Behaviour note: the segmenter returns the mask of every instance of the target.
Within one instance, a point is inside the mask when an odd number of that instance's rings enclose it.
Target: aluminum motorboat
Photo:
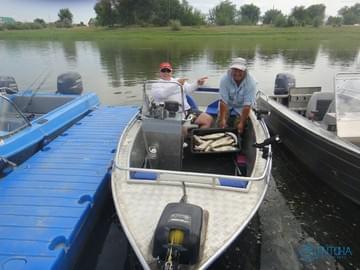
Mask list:
[[[329,185],[335,190],[360,205],[360,77],[360,73],[340,73],[335,76],[333,92],[321,91],[321,87],[295,87],[291,76],[280,76],[275,86],[275,95],[258,94],[257,105],[263,110],[267,110],[271,113],[264,118],[270,130],[280,135],[283,143],[295,156],[300,162],[309,168],[312,173]]]
[[[205,269],[211,265],[241,233],[256,213],[264,198],[270,180],[272,156],[269,134],[261,116],[251,112],[249,124],[241,138],[241,152],[205,153],[201,154],[194,152],[191,137],[196,127],[183,117],[184,102],[177,104],[172,103],[156,104],[152,98],[150,89],[152,84],[165,82],[149,81],[144,84],[144,102],[140,112],[128,124],[119,141],[112,173],[112,191],[117,213],[124,231],[136,255],[144,269],[192,269]],[[218,89],[212,88],[201,88],[192,93],[193,104],[197,104],[198,108],[211,113],[216,117],[216,112],[208,104],[216,104],[219,98]],[[183,99],[189,98],[182,92]],[[189,145],[184,148],[184,141]],[[178,90],[182,91],[181,84]]]

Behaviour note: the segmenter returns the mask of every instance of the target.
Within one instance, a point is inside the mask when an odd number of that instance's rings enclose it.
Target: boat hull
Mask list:
[[[99,100],[95,93],[90,93],[79,96],[59,107],[31,121],[31,125],[21,130],[7,138],[1,139],[0,156],[18,164],[23,162],[56,137],[62,133],[78,120],[87,114],[99,104]],[[49,98],[53,97],[58,99],[59,95],[46,94],[45,96]]]
[[[306,119],[302,116],[291,111],[286,107],[262,96],[258,100],[258,106],[262,109],[267,109],[271,114],[265,118],[265,122],[273,133],[279,134],[283,143],[296,157],[303,164],[315,175],[337,191],[357,204],[360,204],[360,156],[358,147],[347,142],[343,141],[332,133],[325,130],[316,124]]]

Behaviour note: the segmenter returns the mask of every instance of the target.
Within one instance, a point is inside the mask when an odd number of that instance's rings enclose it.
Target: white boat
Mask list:
[[[334,81],[335,87],[334,92],[322,92],[320,87],[291,87],[283,93],[283,87],[275,88],[275,95],[269,96],[262,94],[258,96],[258,107],[264,110],[268,110],[270,114],[264,118],[270,130],[280,135],[283,143],[290,151],[320,179],[329,185],[336,191],[350,199],[357,204],[360,204],[360,91],[360,73],[341,73],[336,76]],[[285,81],[280,85],[286,85]]]
[[[272,162],[269,135],[264,122],[258,119],[254,112],[250,112],[250,121],[243,137],[241,154],[228,153],[216,154],[198,154],[192,151],[192,142],[187,148],[183,148],[183,126],[190,126],[187,121],[182,121],[182,112],[173,103],[160,105],[150,102],[147,87],[153,83],[159,83],[151,81],[144,85],[144,104],[141,113],[129,123],[120,139],[112,172],[112,191],[117,213],[124,231],[143,268],[150,269],[183,269],[205,269],[211,265],[240,234],[255,214],[262,202],[268,187]],[[218,99],[217,89],[199,89],[192,94],[200,109],[206,109],[206,105]],[[247,173],[239,167],[239,156],[246,159]],[[254,142],[266,142],[253,147]]]

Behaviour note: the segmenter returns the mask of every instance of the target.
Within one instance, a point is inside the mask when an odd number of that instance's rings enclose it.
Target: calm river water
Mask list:
[[[162,61],[171,61],[174,67],[175,75],[193,80],[201,76],[209,76],[207,86],[216,87],[221,76],[227,69],[232,57],[243,57],[248,59],[250,71],[258,82],[258,88],[267,93],[272,93],[276,73],[287,72],[295,75],[298,86],[320,86],[326,91],[333,91],[333,77],[337,72],[352,71],[360,72],[360,44],[335,44],[325,41],[305,41],[301,42],[288,40],[284,42],[275,40],[260,42],[250,40],[244,41],[238,38],[210,38],[202,37],[197,40],[127,41],[118,40],[110,42],[100,41],[94,42],[0,41],[0,75],[10,75],[15,77],[21,89],[38,89],[42,91],[55,91],[57,75],[67,71],[76,71],[80,73],[86,90],[95,92],[100,96],[102,103],[108,105],[137,104],[141,102],[141,87],[144,80],[157,78],[158,64]],[[245,231],[211,269],[360,269],[360,208],[325,186],[294,161],[293,156],[280,146],[276,146],[272,186],[258,214]],[[76,269],[139,269],[123,234],[118,224],[110,196],[100,223],[96,227]],[[326,256],[319,251],[321,246],[350,248],[351,252],[343,256]]]

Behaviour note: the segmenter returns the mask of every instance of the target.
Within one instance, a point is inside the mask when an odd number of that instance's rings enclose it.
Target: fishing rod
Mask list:
[[[33,97],[37,94],[41,87],[42,87],[49,77],[51,73],[51,71],[50,69],[44,78],[40,83],[36,89],[35,89],[30,97],[29,101],[27,103],[24,107],[22,111],[25,112],[32,103]]]
[[[45,68],[35,79],[35,81],[34,79],[27,88],[24,89],[29,90],[30,90],[41,77],[43,77],[43,76],[47,70],[47,68]],[[24,91],[23,94],[24,95],[26,91]]]

